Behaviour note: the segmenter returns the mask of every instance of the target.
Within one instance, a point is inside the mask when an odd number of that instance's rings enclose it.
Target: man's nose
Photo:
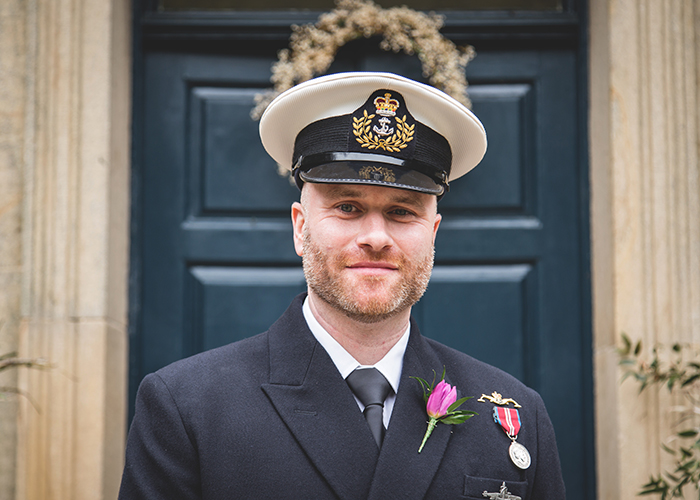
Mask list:
[[[379,251],[389,247],[394,243],[389,232],[388,222],[382,213],[369,212],[362,218],[360,230],[357,239],[358,245],[369,248],[375,251]]]

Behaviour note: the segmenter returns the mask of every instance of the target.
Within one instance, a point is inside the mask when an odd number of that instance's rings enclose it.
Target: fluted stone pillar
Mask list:
[[[130,2],[122,0],[26,0],[27,51],[26,108],[26,149],[24,174],[23,251],[23,318],[19,335],[20,350],[26,356],[47,358],[54,367],[48,371],[23,371],[19,382],[37,403],[36,407],[22,399],[19,412],[16,496],[17,500],[87,500],[115,498],[122,465],[126,423],[127,303],[130,125]]]
[[[700,342],[700,181],[699,154],[700,100],[698,83],[700,67],[700,3],[696,0],[590,0],[590,104],[591,216],[597,447],[599,500],[633,499],[650,475],[669,467],[670,459],[658,446],[671,432],[670,398],[667,391],[648,390],[638,397],[638,387],[630,380],[621,385],[615,349],[623,332],[647,346],[657,343]]]
[[[24,137],[26,57],[25,44],[26,40],[25,5],[21,0],[8,0],[0,3],[0,356],[17,350],[17,334],[20,322],[21,283],[22,277],[22,221]],[[0,479],[0,499],[10,499],[14,497],[16,443],[17,439],[16,426],[17,400],[11,396],[0,398]],[[5,370],[0,377],[0,387],[14,388],[17,384],[17,370]]]

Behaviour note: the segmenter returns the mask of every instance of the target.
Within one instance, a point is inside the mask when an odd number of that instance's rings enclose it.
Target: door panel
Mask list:
[[[190,268],[191,278],[188,285],[193,296],[190,310],[193,316],[190,334],[194,342],[194,351],[198,352],[216,347],[251,336],[266,330],[274,320],[284,312],[292,298],[306,289],[303,273],[300,268],[282,268],[194,266]]]
[[[456,182],[451,195],[446,197],[441,203],[441,210],[455,213],[459,211],[463,213],[470,209],[484,212],[491,210],[508,211],[522,215],[527,215],[526,200],[533,200],[532,182],[524,183],[532,168],[532,159],[528,154],[528,147],[533,142],[529,134],[534,128],[533,90],[531,85],[518,83],[489,84],[479,85],[473,82],[469,89],[469,95],[473,102],[473,109],[486,128],[489,144],[487,153],[479,167],[469,173],[468,182],[461,180]]]
[[[191,216],[280,213],[288,211],[290,204],[297,198],[296,189],[290,189],[290,182],[281,176],[274,174],[274,165],[265,152],[260,141],[257,128],[250,118],[250,111],[255,105],[254,98],[261,90],[249,88],[227,88],[193,87],[190,91],[191,106],[189,139],[192,145],[190,186],[192,195],[190,212]],[[260,195],[260,186],[265,186],[264,197]]]
[[[423,334],[488,363],[499,366],[521,380],[527,380],[528,368],[532,357],[527,336],[531,330],[526,323],[526,283],[532,272],[531,266],[523,264],[487,266],[474,265],[468,266],[436,266],[429,286],[430,290],[420,302],[413,314],[421,325]],[[482,325],[488,325],[487,332]]]
[[[569,429],[587,429],[585,347],[582,342],[582,281],[580,175],[577,155],[576,54],[572,49],[494,50],[483,50],[467,69],[473,108],[488,130],[489,148],[481,165],[454,184],[439,207],[444,218],[438,234],[435,269],[427,293],[413,311],[423,333],[511,373],[543,394],[556,429],[570,499],[591,498],[589,461],[582,453],[591,437]],[[305,287],[299,259],[294,252],[289,211],[299,193],[265,153],[258,139],[257,124],[249,116],[257,92],[268,86],[272,57],[149,50],[144,52],[142,170],[139,175],[142,194],[140,254],[142,258],[139,324],[132,341],[131,398],[141,377],[171,361],[264,331]],[[332,70],[385,70],[421,80],[420,66],[415,58],[379,52],[355,53],[351,49],[341,53]]]

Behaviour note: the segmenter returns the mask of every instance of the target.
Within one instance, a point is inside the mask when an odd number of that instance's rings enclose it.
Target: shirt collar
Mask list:
[[[345,378],[356,369],[360,367],[364,368],[373,367],[380,371],[391,385],[394,393],[398,393],[398,389],[402,370],[403,359],[410,335],[410,323],[401,337],[383,358],[374,365],[362,365],[337,342],[320,324],[312,313],[307,296],[303,305],[303,313],[310,330],[316,339],[329,355],[343,378]]]

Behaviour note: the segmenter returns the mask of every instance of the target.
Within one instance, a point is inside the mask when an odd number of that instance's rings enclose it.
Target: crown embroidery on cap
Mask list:
[[[376,112],[383,116],[395,116],[396,112],[400,105],[399,101],[392,99],[390,93],[385,93],[383,98],[381,95],[374,99],[374,104],[376,108]]]

